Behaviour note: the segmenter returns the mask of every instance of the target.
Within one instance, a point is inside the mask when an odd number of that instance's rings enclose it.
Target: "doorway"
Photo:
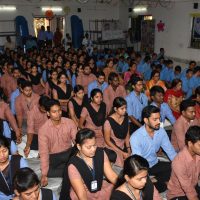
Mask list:
[[[44,26],[46,31],[47,26],[50,26],[50,30],[54,33],[55,32],[57,27],[59,28],[63,35],[64,37],[65,24],[65,20],[64,16],[55,16],[51,19],[48,19],[44,16],[40,16],[36,17],[36,15],[33,20],[34,30],[36,38],[41,27],[42,26]]]

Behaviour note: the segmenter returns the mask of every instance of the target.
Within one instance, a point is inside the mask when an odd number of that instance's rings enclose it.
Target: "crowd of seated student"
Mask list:
[[[101,51],[95,48],[91,56],[84,47],[77,50],[70,48],[66,51],[61,47],[30,49],[25,53],[19,48],[15,51],[6,49],[5,53],[0,55],[0,175],[0,199],[27,199],[27,194],[33,195],[37,200],[46,198],[55,200],[56,198],[51,191],[40,189],[38,185],[44,186],[48,185],[48,178],[61,177],[63,181],[60,200],[69,199],[75,200],[126,199],[149,199],[160,200],[159,194],[168,190],[168,199],[183,199],[196,200],[200,198],[198,183],[200,172],[199,168],[200,116],[200,68],[194,60],[190,62],[188,68],[184,69],[177,65],[173,71],[173,61],[166,59],[163,48],[157,57],[157,54],[143,56],[133,51],[128,53],[125,49],[107,50]],[[19,169],[27,166],[26,157],[31,158],[36,157],[40,160],[41,176],[40,182],[33,171],[29,168]],[[113,171],[114,165],[124,169],[120,177]],[[172,125],[172,133],[165,131],[166,119]],[[160,152],[169,158],[168,162],[159,161]],[[185,182],[187,177],[185,171],[188,171],[190,183]],[[24,150],[19,153],[18,148]],[[188,168],[193,163],[194,167]],[[181,166],[181,170],[177,169]]]

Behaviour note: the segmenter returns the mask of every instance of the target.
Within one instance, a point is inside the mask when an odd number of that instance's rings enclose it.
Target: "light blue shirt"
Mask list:
[[[189,80],[186,76],[182,76],[184,77],[181,77],[182,85],[182,89],[184,93],[187,93],[189,89],[189,82],[190,78]]]
[[[15,101],[16,99],[20,94],[20,92],[18,88],[16,90],[11,93],[10,101],[11,113],[12,111],[13,115],[16,115],[15,105]]]
[[[140,63],[138,63],[137,67],[137,71],[141,73],[143,73],[143,68],[144,60],[141,60]]]
[[[46,32],[41,30],[40,30],[38,34],[38,35],[37,39],[40,40],[44,40],[42,41],[46,40]]]
[[[136,95],[135,91],[132,91],[127,97],[126,95],[127,107],[127,112],[129,116],[132,116],[138,120],[141,121],[141,115],[143,108],[147,106],[148,104],[148,100],[147,96],[143,93],[139,93],[141,94],[138,96]]]
[[[5,136],[7,138],[11,139],[11,130],[7,122],[5,121],[3,121],[3,130],[4,128],[3,136]],[[10,149],[11,155],[16,154],[18,150],[17,146],[14,141],[11,140]]]
[[[152,71],[152,68],[150,66],[146,66],[149,67],[145,70],[144,75],[144,80],[147,80],[145,81],[150,80]]]
[[[47,40],[53,40],[53,33],[50,31],[45,31],[45,35]]]
[[[105,66],[105,62],[100,60],[99,59],[96,63],[96,66],[99,68],[101,68]]]
[[[151,168],[152,167],[158,163],[157,153],[159,150],[161,146],[171,161],[173,160],[176,155],[176,153],[171,143],[165,130],[162,128],[156,131],[154,131],[154,135],[153,138],[149,136],[149,135],[146,130],[145,125],[144,125],[141,127],[132,134],[130,138],[130,143],[132,151],[132,154],[136,154],[141,156],[145,158],[148,162]]]
[[[143,64],[138,66],[137,69],[140,73],[144,74],[145,72],[150,70],[151,66],[150,67],[150,63],[143,63]]]
[[[164,81],[170,82],[171,81],[171,77],[173,73],[173,69],[172,68],[164,67],[161,72],[160,75],[160,79]]]
[[[170,108],[167,103],[162,103],[160,109],[161,122],[165,123],[164,122],[166,118],[170,121],[172,125],[174,124],[176,120],[175,117],[174,117],[172,112]],[[153,105],[157,107],[158,107],[156,103],[154,102],[152,102],[151,105]]]
[[[10,195],[8,196],[3,193],[0,191],[0,200],[8,200],[12,199],[14,195]],[[28,167],[28,165],[27,161],[23,158],[21,158],[20,161],[20,168]],[[9,154],[9,160],[11,160],[11,156]],[[4,176],[3,173],[2,176]],[[1,171],[0,173],[2,173]]]
[[[108,84],[109,83],[105,82],[101,85],[98,84],[97,80],[95,80],[89,84],[88,87],[88,98],[90,98],[91,91],[96,88],[100,89],[103,93],[104,91],[108,86]]]
[[[181,79],[181,73],[179,74],[175,74],[175,72],[172,72],[170,78],[170,82],[171,82],[175,79]]]
[[[129,67],[128,63],[124,61],[119,61],[118,64],[117,68],[118,72],[123,73],[127,71],[128,71]]]
[[[69,77],[71,77],[71,84],[73,88],[76,86],[76,75],[74,72],[72,75],[68,69],[66,72],[66,75]],[[68,84],[70,83],[68,82],[67,82]]]
[[[42,73],[42,80],[45,82],[47,82],[47,79],[50,78],[50,70],[48,70],[49,72],[47,77],[47,69],[45,69]]]
[[[200,87],[200,77],[198,77],[194,75],[190,78],[189,83],[189,87],[186,98],[188,98],[192,95],[193,89],[194,91],[196,87],[197,88],[199,85]]]
[[[186,77],[186,71],[190,68],[186,67],[188,68],[183,69],[181,74],[181,78]]]

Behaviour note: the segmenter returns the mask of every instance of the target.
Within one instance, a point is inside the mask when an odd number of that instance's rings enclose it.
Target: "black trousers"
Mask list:
[[[33,133],[33,138],[30,148],[32,150],[38,150],[38,135],[34,134]]]
[[[182,197],[176,197],[170,200],[187,200],[189,199],[185,196],[180,196]],[[195,188],[197,192],[199,200],[200,198],[200,186],[197,185]]]
[[[72,148],[69,148],[69,149],[63,152],[52,154],[49,155],[49,168],[48,175],[46,176],[51,177],[63,177],[64,168],[69,160],[69,159],[71,155]]]
[[[169,162],[163,162],[159,161],[158,163],[149,169],[149,175],[151,176],[155,176],[155,177],[157,181],[158,182],[154,183],[155,186],[160,193],[165,191],[167,188],[166,182],[168,182],[170,178],[171,172],[171,163]]]
[[[132,133],[135,132],[139,127],[131,122],[129,123],[130,129],[130,135],[134,134]]]

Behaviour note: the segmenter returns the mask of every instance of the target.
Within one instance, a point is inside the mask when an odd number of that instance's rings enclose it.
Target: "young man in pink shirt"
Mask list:
[[[27,119],[27,138],[26,145],[24,149],[24,152],[25,156],[30,158],[33,157],[38,156],[38,132],[39,128],[43,126],[44,123],[48,120],[47,113],[45,109],[45,106],[48,101],[49,101],[49,97],[45,96],[41,96],[39,100],[39,103],[34,106],[29,112],[28,110]],[[31,151],[31,155],[29,157],[29,154]]]
[[[195,125],[200,126],[200,119],[199,121],[196,117],[195,108],[195,102],[191,100],[183,100],[180,105],[180,109],[181,115],[174,124],[173,127],[172,131],[171,140],[172,144],[177,152],[181,150],[182,150],[185,145],[185,135],[189,127]]]
[[[42,186],[46,186],[48,183],[48,177],[62,177],[64,168],[65,167],[71,152],[72,143],[74,143],[77,131],[77,128],[73,120],[66,118],[62,117],[62,112],[60,104],[57,100],[51,99],[46,104],[47,114],[49,118],[39,130],[38,135],[39,150],[41,165],[41,173],[42,171],[41,184]]]
[[[30,111],[34,106],[34,105],[38,104],[39,98],[40,98],[39,95],[34,93],[32,89],[32,85],[30,81],[24,81],[21,85],[21,93],[16,99],[15,103],[16,115],[18,126],[21,132],[21,133],[25,134],[26,133],[27,119],[27,115],[28,111]]]
[[[126,90],[125,90],[124,86],[120,85],[119,75],[117,73],[113,72],[111,72],[108,77],[109,86],[104,90],[103,95],[103,101],[104,101],[106,105],[107,113],[109,114],[112,108],[113,102],[113,100],[117,97],[121,97],[125,98],[126,94]]]
[[[88,85],[95,80],[96,80],[96,76],[95,75],[91,73],[91,69],[89,65],[87,64],[86,63],[83,67],[83,73],[79,75],[78,76],[76,80],[76,84],[78,85],[82,85],[84,88],[85,95],[86,94],[88,94]]]
[[[167,200],[199,200],[200,198],[200,187],[198,183],[199,182],[200,172],[200,126],[191,126],[188,130],[185,136],[185,140],[186,146],[180,151],[172,162],[172,171],[169,183],[168,184]]]

